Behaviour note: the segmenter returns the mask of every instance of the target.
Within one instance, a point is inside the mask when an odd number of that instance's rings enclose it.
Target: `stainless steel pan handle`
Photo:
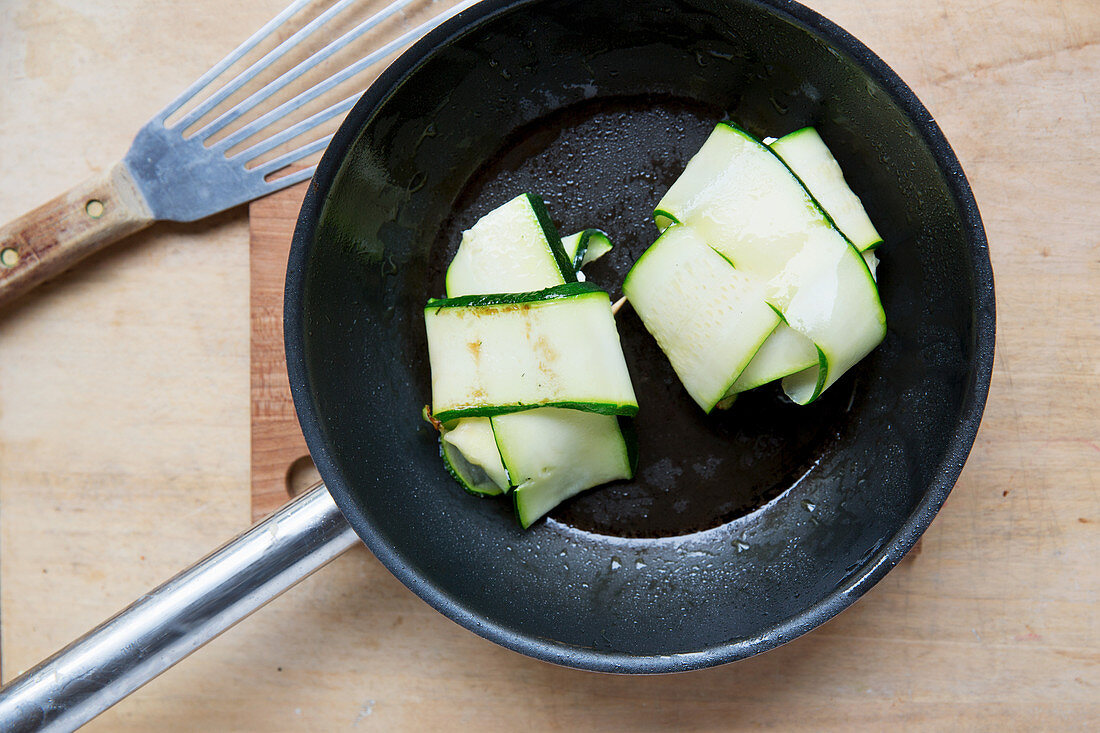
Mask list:
[[[70,731],[84,724],[355,544],[358,538],[323,485],[318,485],[195,564],[144,596],[106,622],[0,689],[0,731]]]

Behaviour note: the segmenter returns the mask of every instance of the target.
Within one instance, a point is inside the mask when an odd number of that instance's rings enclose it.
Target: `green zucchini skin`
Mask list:
[[[578,271],[585,265],[597,259],[613,249],[613,245],[607,233],[602,230],[594,228],[589,228],[568,236],[561,239],[565,248],[566,255],[572,259],[574,269]]]
[[[554,257],[566,283],[577,282],[576,271],[566,253],[559,234],[549,215],[544,202],[540,196],[530,193],[525,194],[550,246]]]
[[[587,239],[585,251],[579,262],[579,267],[582,267],[598,259],[612,250],[614,246],[608,234],[600,229],[589,229]]]
[[[784,390],[788,397],[799,404],[808,404],[817,399],[824,390],[830,366],[828,356],[815,344],[818,360],[816,368],[811,368],[804,371],[789,375],[783,378]],[[804,401],[800,400],[800,395],[804,395],[807,391],[806,384],[810,383],[814,379],[812,388],[809,392],[809,398]]]
[[[586,229],[576,233],[562,237],[562,241],[566,256],[571,259],[575,270],[579,270],[581,261],[587,249],[588,236],[589,230]]]
[[[491,417],[545,407],[554,407],[572,409],[599,414],[612,416],[633,417],[638,414],[639,406],[634,404],[617,403],[562,401],[547,401],[547,402],[501,406],[461,408],[448,410],[439,412],[437,416],[441,421],[448,422],[452,420],[469,417]]]
[[[529,291],[579,280],[569,258],[541,199],[534,194],[521,194],[490,211],[462,234],[460,245],[448,267],[445,278],[445,294],[449,297],[482,293]]]
[[[502,463],[492,430],[491,420],[475,418],[466,421],[458,420],[439,425],[442,429],[439,439],[441,454],[447,470],[468,492],[484,496],[505,493],[511,489],[511,479]]]
[[[451,298],[430,298],[423,309],[430,311],[454,307],[472,307],[521,304],[571,298],[587,295],[598,294],[606,296],[606,292],[594,284],[586,282],[572,282],[539,291],[520,293],[507,293],[459,296]]]
[[[816,130],[812,126],[804,127],[768,144],[769,148],[779,156],[827,215],[834,227],[853,243],[861,253],[881,246],[883,240],[868,216],[861,202],[848,185],[837,161]],[[826,196],[837,206],[834,212],[826,204]],[[824,166],[827,170],[822,174],[821,161],[827,161]],[[846,226],[841,226],[840,217],[844,218]],[[842,189],[842,194],[833,193],[837,189]],[[820,195],[814,191],[820,188]],[[814,157],[818,165],[814,166]]]
[[[727,393],[726,397],[755,388],[820,364],[816,348],[813,342],[792,329],[784,323],[780,323],[757,352]]]
[[[627,459],[630,469],[630,479],[636,474],[639,457],[638,437],[633,417],[618,416],[618,425],[623,437],[627,452]]]
[[[464,477],[457,467],[453,464],[450,456],[441,438],[440,439],[440,455],[446,469],[453,479],[469,494],[481,498],[494,497],[505,493],[504,491],[492,484],[487,488],[483,488]]]
[[[659,231],[664,231],[670,225],[682,223],[674,214],[662,209],[658,208],[654,210],[654,219]]]

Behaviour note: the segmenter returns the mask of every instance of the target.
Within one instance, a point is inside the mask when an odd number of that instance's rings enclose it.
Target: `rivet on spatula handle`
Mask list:
[[[97,250],[153,223],[153,216],[124,163],[119,162],[103,173],[89,179],[43,205],[0,228],[0,308],[27,290],[60,273]]]

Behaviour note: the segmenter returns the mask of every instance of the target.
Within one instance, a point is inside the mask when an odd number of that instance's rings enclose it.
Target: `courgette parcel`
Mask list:
[[[467,296],[429,301],[424,310],[432,378],[433,414],[441,423],[461,417],[487,417],[545,406],[565,407],[604,414],[634,416],[638,407],[619,342],[608,294],[589,283],[571,283],[532,293]]]
[[[441,450],[447,469],[465,489],[479,495],[511,494],[520,524],[526,528],[565,499],[600,484],[633,476],[636,452],[624,436],[619,420],[637,413],[637,403],[625,365],[607,294],[592,285],[578,282],[579,268],[612,248],[605,233],[591,228],[560,240],[539,198],[525,193],[489,213],[466,232],[446,276],[447,299],[431,300],[424,309],[432,376],[434,418],[442,423]]]
[[[878,263],[872,251],[882,240],[821,138],[812,128],[805,128],[766,145],[731,123],[720,123],[656,207],[655,219],[663,234],[632,268],[622,289],[671,362],[688,392],[705,411],[728,405],[738,393],[780,378],[787,396],[799,404],[810,403],[880,342],[885,334],[885,319],[872,270]]]

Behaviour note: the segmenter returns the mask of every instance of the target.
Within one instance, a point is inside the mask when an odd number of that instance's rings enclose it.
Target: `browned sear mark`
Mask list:
[[[492,309],[487,311],[484,315],[493,315],[503,313],[507,313],[519,311],[529,311],[532,306],[528,303],[521,303],[517,304],[503,304],[498,306],[494,306]]]
[[[558,359],[558,355],[549,342],[544,336],[539,336],[536,340],[534,345],[536,350],[541,357],[543,362],[552,362]]]
[[[438,419],[435,418],[429,405],[424,405],[423,414],[426,419],[432,426],[436,430],[441,434],[445,431],[443,425]]]

